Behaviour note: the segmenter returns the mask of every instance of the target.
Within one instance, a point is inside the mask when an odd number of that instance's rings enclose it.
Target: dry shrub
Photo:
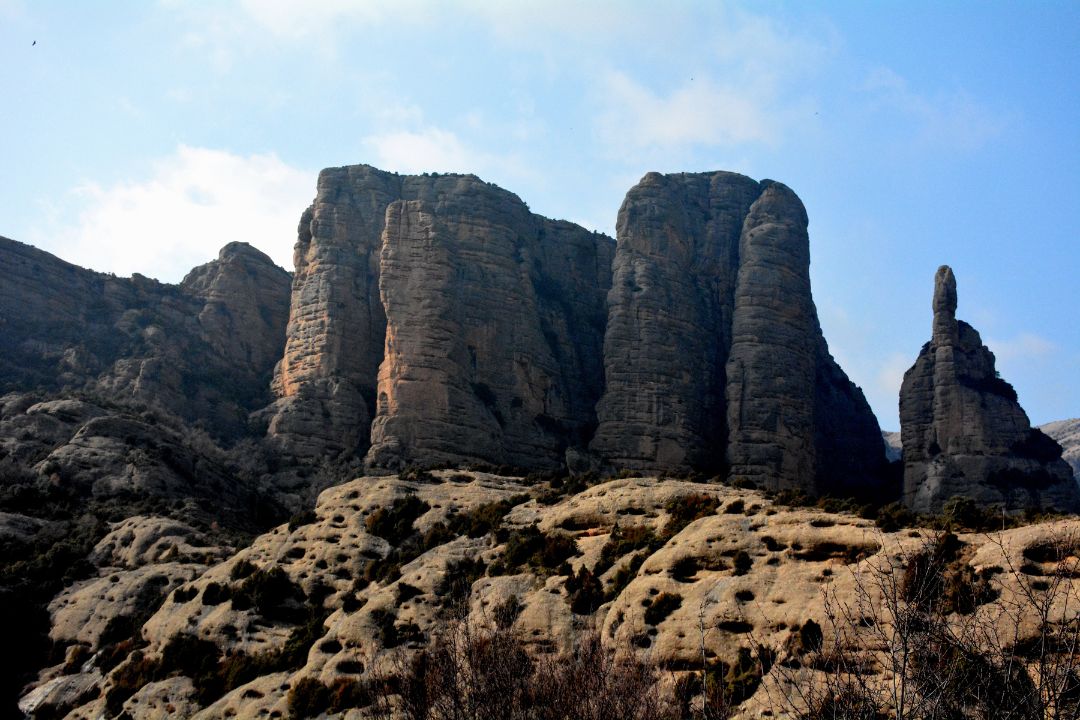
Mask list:
[[[584,633],[567,653],[533,656],[517,633],[505,628],[481,629],[461,619],[436,638],[429,647],[410,656],[400,655],[394,672],[381,680],[382,698],[375,706],[382,708],[394,707],[405,720],[562,720],[569,717],[584,720],[675,720],[674,710],[660,696],[655,669],[634,659],[616,659],[615,653],[602,647],[598,633]]]
[[[1080,717],[1080,588],[1068,581],[1077,573],[1077,558],[1062,552],[1056,567],[1036,583],[1012,565],[1000,539],[990,541],[1000,546],[1008,567],[976,574],[964,559],[964,545],[952,534],[931,538],[913,552],[881,556],[867,563],[865,575],[855,574],[856,594],[852,602],[841,602],[826,591],[823,642],[789,642],[787,657],[777,665],[768,691],[771,702],[796,718],[848,720],[932,720],[1044,720]],[[1019,591],[1002,592],[1003,579]],[[1024,627],[1036,627],[1034,637],[1021,634]]]

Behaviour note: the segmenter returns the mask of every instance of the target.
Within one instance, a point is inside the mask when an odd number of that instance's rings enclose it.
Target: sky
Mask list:
[[[612,234],[621,199],[645,172],[729,170],[784,182],[801,195],[810,216],[811,278],[821,323],[833,355],[866,394],[884,429],[896,429],[899,382],[930,335],[933,276],[938,264],[951,264],[958,279],[959,316],[978,328],[1035,424],[1080,415],[1080,323],[1076,322],[1080,252],[1080,2],[699,2],[567,1],[276,0],[55,2],[0,0],[0,235],[37,245],[73,263],[123,276],[136,272],[174,283],[229,241],[249,241],[289,270],[299,216],[314,196],[317,173],[323,167],[362,163],[400,172],[470,172],[516,193],[538,213]]]

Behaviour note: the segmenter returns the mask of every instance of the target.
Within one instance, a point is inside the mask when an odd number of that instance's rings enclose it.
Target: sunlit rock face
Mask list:
[[[517,196],[468,175],[401,176],[362,165],[324,170],[320,176],[317,198],[301,219],[286,349],[273,383],[278,396],[269,434],[288,455],[313,458],[338,453],[362,455],[373,445],[368,459],[375,465],[473,460],[544,467],[563,462],[564,451],[591,435],[593,408],[603,384],[600,356],[613,242],[607,237],[533,215]]]

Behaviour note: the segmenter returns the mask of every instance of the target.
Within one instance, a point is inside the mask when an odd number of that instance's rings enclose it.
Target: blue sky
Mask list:
[[[1080,247],[1080,2],[864,2],[797,3],[473,2],[240,0],[236,2],[0,2],[0,234],[37,245],[79,264],[123,275],[137,272],[174,282],[228,241],[249,241],[289,268],[298,215],[313,197],[316,174],[321,167],[364,162],[400,172],[471,171],[520,195],[537,212],[612,233],[621,197],[644,173],[725,169],[786,182],[804,199],[811,219],[812,281],[824,332],[838,361],[865,391],[884,428],[896,428],[898,381],[929,336],[932,277],[938,264],[952,264],[959,284],[959,315],[980,330],[1035,423],[1080,415],[1080,323],[1076,323]]]

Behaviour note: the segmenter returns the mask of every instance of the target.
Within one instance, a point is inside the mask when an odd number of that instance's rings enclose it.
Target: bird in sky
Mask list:
[[[36,40],[32,42],[32,46],[36,46]]]

